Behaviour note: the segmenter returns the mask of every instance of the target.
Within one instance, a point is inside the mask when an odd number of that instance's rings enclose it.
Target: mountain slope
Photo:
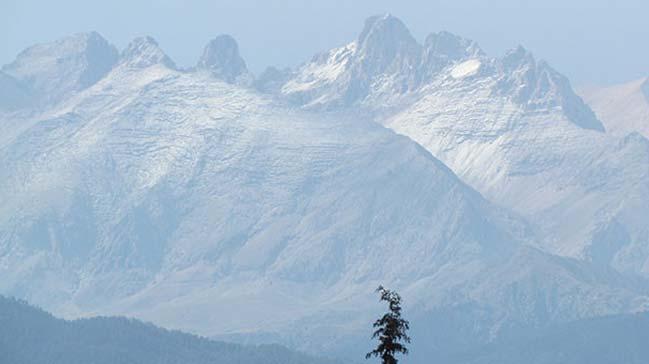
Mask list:
[[[580,90],[580,94],[584,99],[593,109],[606,126],[607,130],[619,134],[625,134],[633,132],[637,132],[649,138],[649,78],[644,78],[623,84],[606,87],[590,87]]]
[[[131,301],[151,300],[183,276],[207,286],[230,279],[272,279],[328,287],[341,282],[391,280],[400,277],[414,280],[433,273],[448,262],[500,260],[514,250],[519,239],[509,232],[510,227],[494,222],[505,217],[457,179],[448,169],[415,144],[380,127],[336,118],[323,118],[278,107],[255,94],[198,73],[182,73],[167,67],[162,57],[158,63],[139,62],[150,57],[124,52],[125,56],[107,78],[40,117],[21,121],[20,131],[8,122],[0,156],[3,162],[2,205],[4,289],[51,306],[58,301],[73,313],[77,304],[82,311],[102,307],[99,303],[130,297]],[[175,291],[178,296],[192,293],[194,287],[189,284],[187,292]],[[148,47],[127,46],[153,54]]]
[[[199,337],[175,331],[169,331],[131,319],[116,317],[101,317],[69,321],[58,319],[45,312],[30,306],[24,302],[0,296],[0,362],[7,363],[36,364],[48,363],[53,364],[97,363],[137,363],[141,364],[178,363],[194,364],[231,363],[249,364],[270,363],[317,364],[333,363],[333,361],[314,358],[277,346],[248,347],[212,341]]]
[[[509,207],[526,216],[536,224],[549,250],[560,254],[592,260],[598,260],[591,252],[600,249],[597,235],[602,231],[614,229],[601,243],[607,251],[600,259],[624,271],[647,273],[647,251],[649,232],[642,220],[634,220],[634,216],[647,216],[646,203],[649,198],[649,152],[646,139],[638,135],[618,139],[609,135],[576,127],[561,110],[525,111],[506,98],[492,96],[498,81],[484,78],[459,82],[448,77],[435,85],[417,102],[384,120],[385,125],[412,138],[442,160],[467,182],[491,200]]]
[[[467,182],[491,200],[514,209],[535,223],[547,249],[552,252],[612,265],[623,271],[647,274],[649,235],[646,223],[633,217],[646,216],[649,197],[649,152],[647,140],[638,134],[620,138],[585,128],[565,108],[529,106],[521,107],[507,91],[504,96],[497,96],[503,91],[501,80],[490,75],[455,79],[451,69],[440,75],[437,82],[432,84],[416,102],[381,120],[388,127],[415,140],[444,162]],[[602,231],[612,231],[601,243],[598,237]],[[604,256],[595,257],[594,250],[605,251]],[[547,102],[560,104],[557,100]]]

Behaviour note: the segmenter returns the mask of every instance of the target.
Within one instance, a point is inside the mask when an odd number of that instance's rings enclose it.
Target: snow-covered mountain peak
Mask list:
[[[476,42],[444,31],[428,35],[422,47],[413,37],[405,25],[397,18],[388,14],[368,18],[357,40],[345,46],[321,53],[292,73],[283,75],[284,82],[283,86],[261,87],[267,92],[278,91],[290,101],[307,108],[332,108],[358,106],[380,112],[391,112],[430,93],[449,92],[456,88],[459,93],[475,87],[488,88],[489,94],[515,104],[523,112],[548,112],[558,109],[572,122],[580,127],[602,131],[603,127],[592,112],[573,91],[567,79],[547,65],[544,61],[537,61],[531,52],[520,46],[508,52],[501,58],[488,58]]]
[[[159,46],[156,40],[149,36],[145,36],[136,38],[128,44],[126,48],[122,52],[120,56],[120,65],[124,65],[133,68],[146,68],[158,64],[160,64],[172,69],[176,68],[175,64],[165,53]]]
[[[648,103],[649,103],[649,77],[647,77],[641,87],[641,89]]]
[[[197,69],[205,70],[209,71],[212,75],[229,83],[249,83],[252,79],[245,62],[239,53],[239,48],[235,39],[229,35],[220,35],[210,41],[205,47],[202,55],[197,65]]]
[[[97,32],[90,32],[86,33],[80,33],[59,39],[53,42],[35,45],[26,49],[19,54],[13,62],[2,67],[2,71],[21,83],[23,88],[29,89],[33,97],[41,103],[56,102],[74,92],[87,88],[96,82],[111,70],[117,60],[118,54],[117,50]]]
[[[415,88],[417,81],[417,75],[420,64],[422,48],[399,19],[388,14],[368,18],[357,40],[346,45],[317,55],[309,62],[300,67],[281,89],[281,93],[297,103],[309,107],[349,106],[356,103],[362,103],[379,95],[401,95]]]

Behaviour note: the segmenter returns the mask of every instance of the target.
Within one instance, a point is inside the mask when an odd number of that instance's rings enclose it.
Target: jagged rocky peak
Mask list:
[[[369,17],[365,22],[365,25],[357,40],[357,55],[363,59],[363,64],[368,68],[367,72],[378,73],[383,72],[396,62],[401,63],[407,62],[411,67],[417,64],[421,51],[421,47],[401,20],[389,14],[384,15]]]
[[[325,105],[334,107],[338,105],[350,105],[358,103],[382,103],[381,98],[397,98],[417,89],[435,76],[438,71],[450,64],[463,59],[468,59],[484,55],[476,43],[445,32],[434,34],[428,37],[425,48],[419,44],[401,20],[389,14],[368,17],[356,41],[343,47],[337,48],[317,55],[308,63],[298,70],[282,89],[283,94],[288,94],[299,103],[309,105]]]
[[[499,60],[501,73],[496,92],[506,94],[514,101],[530,110],[551,108],[558,107],[562,108],[567,118],[577,125],[583,128],[604,131],[604,127],[592,111],[574,91],[567,78],[553,69],[544,61],[537,61],[531,52],[520,46],[509,51]]]
[[[88,68],[86,70],[81,76],[80,80],[82,87],[87,87],[95,83],[111,70],[116,63],[118,58],[118,50],[97,32],[86,33],[85,52],[85,56]]]
[[[401,20],[389,14],[369,17],[365,22],[364,27],[355,43],[351,45],[316,55],[311,62],[323,64],[329,61],[331,57],[346,58],[352,53],[355,65],[351,68],[357,71],[361,68],[369,77],[389,73],[398,73],[402,76],[410,77],[415,73],[435,68],[439,69],[451,63],[472,58],[485,57],[484,53],[476,42],[444,31],[430,34],[422,47]]]
[[[251,78],[245,62],[240,55],[238,45],[235,39],[229,35],[220,35],[210,41],[205,47],[202,55],[197,65],[197,69],[207,70],[216,77],[230,83],[238,83],[245,80],[246,81]]]
[[[399,104],[415,93],[449,76],[458,81],[458,87],[465,87],[467,82],[494,81],[494,87],[490,90],[495,96],[509,98],[526,109],[536,112],[562,108],[569,119],[579,126],[603,131],[602,125],[593,113],[574,92],[567,79],[555,71],[543,61],[537,61],[531,53],[521,46],[517,47],[498,59],[487,57],[476,42],[444,31],[428,35],[423,47],[416,41],[402,21],[390,14],[368,17],[357,40],[345,46],[316,55],[312,60],[289,75],[268,74],[268,82],[263,82],[261,87],[269,92],[281,92],[290,101],[309,108],[332,108],[356,105],[381,108]]]
[[[74,92],[91,86],[109,72],[116,63],[118,55],[116,48],[112,45],[97,32],[75,34],[49,43],[34,45],[21,52],[13,62],[3,67],[2,71],[22,83],[43,101],[57,101]]]
[[[552,70],[545,67],[539,67],[533,55],[523,47],[519,45],[515,48],[506,52],[502,58],[498,60],[501,78],[499,84],[498,91],[512,96],[514,100],[520,103],[527,103],[533,97],[538,97],[540,93],[544,94],[547,93],[550,83],[548,79],[548,72]]]
[[[149,36],[144,36],[136,38],[128,44],[126,48],[122,52],[120,58],[120,64],[135,68],[146,68],[155,65],[160,64],[172,69],[176,68],[175,64],[164,52],[159,46],[156,40]]]
[[[532,67],[536,66],[536,60],[531,52],[526,49],[521,45],[516,46],[518,47],[508,50],[502,58],[501,62],[503,69],[507,72],[513,72],[523,67]]]
[[[437,33],[432,33],[428,35],[424,43],[424,55],[429,58],[444,59],[451,61],[455,61],[475,57],[481,57],[485,55],[481,48],[474,40],[466,39],[446,31],[442,31]]]
[[[361,47],[370,46],[376,46],[380,47],[386,44],[403,43],[416,43],[409,30],[401,20],[390,14],[370,16],[365,21],[363,29],[358,37],[358,41]]]
[[[480,47],[477,42],[467,39],[446,31],[441,31],[436,33],[432,33],[427,36],[424,45],[426,53],[433,54],[439,56],[444,56],[450,59],[459,59],[467,57],[471,57],[484,56],[484,52]]]
[[[425,78],[432,76],[445,67],[451,64],[462,61],[472,59],[485,57],[485,54],[476,42],[445,31],[429,34],[424,42],[422,60],[422,73]]]

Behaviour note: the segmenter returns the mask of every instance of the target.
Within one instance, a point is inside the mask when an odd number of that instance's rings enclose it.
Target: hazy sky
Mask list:
[[[446,30],[476,40],[490,55],[498,55],[520,43],[571,78],[574,84],[612,83],[649,76],[649,0],[445,0],[404,0],[396,1],[374,0],[282,0],[248,0],[228,1],[186,0],[107,0],[101,1],[79,0],[0,0],[0,65],[10,62],[20,50],[33,43],[49,41],[74,32],[97,30],[120,49],[137,35],[152,35],[176,62],[183,66],[194,64],[208,40],[221,33],[229,33],[238,40],[243,55],[251,69],[257,73],[268,65],[293,66],[311,58],[314,53],[343,44],[355,38],[362,28],[363,20],[370,15],[389,12],[402,19],[420,42],[428,32]]]

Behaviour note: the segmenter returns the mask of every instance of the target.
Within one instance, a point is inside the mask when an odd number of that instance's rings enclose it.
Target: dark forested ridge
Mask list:
[[[169,331],[137,320],[118,317],[102,317],[70,321],[59,319],[46,312],[31,306],[23,301],[0,296],[0,363],[23,364],[116,364],[216,364],[220,363],[245,364],[330,364],[334,361],[314,358],[276,345],[254,346],[244,346],[219,342],[176,331]]]

